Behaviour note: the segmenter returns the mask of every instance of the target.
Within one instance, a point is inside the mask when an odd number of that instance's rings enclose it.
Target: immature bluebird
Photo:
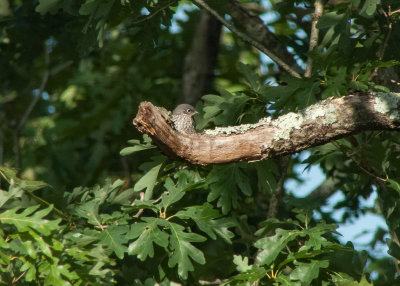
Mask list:
[[[181,133],[196,133],[195,126],[195,122],[193,118],[194,115],[198,113],[194,108],[194,107],[188,104],[180,104],[173,110],[172,117],[172,121],[176,130]]]

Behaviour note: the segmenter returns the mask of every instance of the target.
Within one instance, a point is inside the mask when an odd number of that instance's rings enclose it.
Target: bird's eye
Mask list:
[[[187,109],[186,112],[189,113],[191,112],[191,109]]]

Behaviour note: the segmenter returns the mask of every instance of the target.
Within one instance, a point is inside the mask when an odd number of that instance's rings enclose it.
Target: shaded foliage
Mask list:
[[[400,256],[398,241],[400,226],[399,134],[385,132],[367,132],[311,149],[306,160],[295,153],[287,164],[280,158],[259,162],[200,167],[169,160],[134,129],[131,123],[140,101],[147,100],[171,110],[179,101],[184,62],[199,15],[199,9],[188,1],[106,0],[69,1],[65,0],[9,1],[0,4],[0,78],[0,169],[1,179],[0,202],[0,283],[5,284],[32,285],[39,283],[46,285],[147,285],[177,283],[188,285],[211,282],[224,285],[248,285],[254,282],[264,285],[393,285],[399,282],[396,269]],[[352,92],[396,90],[396,85],[380,78],[380,71],[388,72],[395,82],[399,74],[399,1],[352,0],[348,1],[328,1],[318,22],[320,41],[312,51],[307,52],[314,1],[271,1],[275,17],[266,25],[303,67],[308,57],[313,59],[313,72],[311,78],[294,78],[280,71],[278,67],[261,59],[257,52],[228,31],[223,31],[215,74],[214,93],[205,95],[197,105],[199,115],[195,118],[199,129],[256,122],[263,116],[277,117],[288,112],[297,111],[324,98],[342,96]],[[387,222],[387,229],[378,228],[370,246],[387,243],[388,256],[378,257],[374,252],[357,251],[350,241],[346,245],[338,239],[337,225],[366,213],[378,214]],[[292,179],[302,182],[302,176],[295,171],[302,164],[320,167],[330,183],[328,197],[296,198],[286,189],[285,181]],[[239,1],[256,15],[265,16],[265,1]],[[345,195],[331,211],[325,211],[326,198],[340,192]],[[207,1],[211,7],[222,14],[228,1]],[[377,193],[376,206],[366,208],[359,201]],[[276,217],[267,217],[271,207],[276,207]],[[338,219],[334,214],[345,209],[343,217]]]

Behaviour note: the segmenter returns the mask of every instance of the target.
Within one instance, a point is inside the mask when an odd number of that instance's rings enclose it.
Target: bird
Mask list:
[[[194,115],[198,113],[194,108],[194,107],[188,104],[179,104],[173,111],[171,120],[172,120],[175,130],[181,133],[185,133],[189,134],[196,133],[195,126],[195,122],[193,118]]]

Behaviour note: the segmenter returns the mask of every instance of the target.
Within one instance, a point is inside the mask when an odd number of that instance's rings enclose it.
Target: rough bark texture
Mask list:
[[[277,37],[268,28],[258,16],[250,12],[243,6],[235,0],[230,0],[225,8],[227,13],[231,16],[233,21],[236,25],[240,27],[246,32],[248,36],[255,40],[277,55],[297,72],[302,74],[302,68],[298,66],[292,54],[287,51],[287,47],[281,43]],[[212,1],[208,3],[212,6]]]
[[[172,129],[160,112],[158,108],[148,102],[142,102],[134,122],[139,131],[149,134],[152,138],[154,143],[168,156],[201,165],[214,164],[221,164],[242,161],[256,161],[293,153],[367,130],[400,130],[400,115],[399,110],[400,94],[392,93],[380,93],[378,94],[350,95],[339,98],[330,98],[309,107],[297,113],[290,113],[273,120],[266,118],[261,119],[257,124],[207,130],[203,133],[189,134],[181,134]]]

